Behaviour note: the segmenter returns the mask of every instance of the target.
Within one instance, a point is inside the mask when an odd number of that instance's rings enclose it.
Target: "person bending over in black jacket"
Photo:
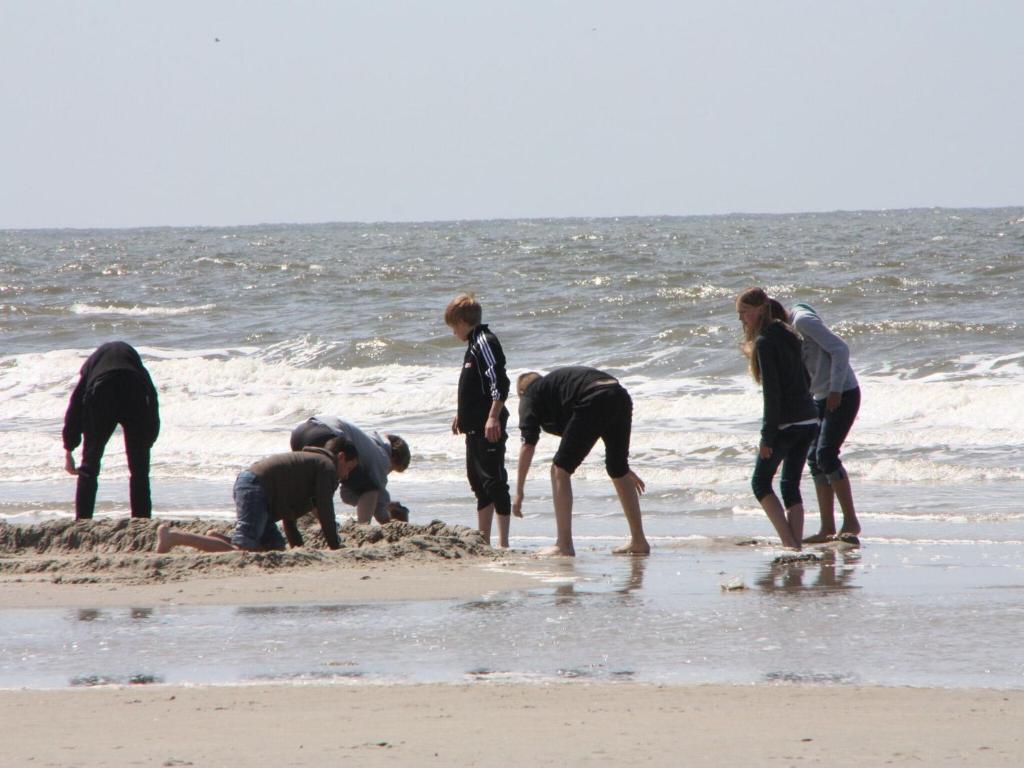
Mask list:
[[[65,470],[78,478],[75,501],[76,519],[91,519],[93,515],[101,463],[105,448],[117,425],[122,426],[130,478],[130,505],[132,518],[150,518],[152,509],[149,477],[151,449],[159,434],[160,426],[157,391],[137,351],[123,340],[101,344],[82,365],[80,378],[71,396],[65,417],[62,437],[65,450]],[[73,453],[85,436],[81,464],[76,467]]]

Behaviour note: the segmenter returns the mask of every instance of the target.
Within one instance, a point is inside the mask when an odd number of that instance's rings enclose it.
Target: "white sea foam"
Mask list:
[[[197,306],[175,307],[146,307],[135,305],[128,307],[120,307],[111,305],[103,306],[98,306],[76,303],[70,306],[70,310],[73,314],[82,315],[120,315],[132,317],[138,317],[151,316],[155,317],[166,316],[175,316],[193,314],[211,310],[215,308],[215,304],[205,304]]]
[[[141,349],[160,392],[163,428],[154,459],[154,473],[181,479],[230,477],[242,466],[262,456],[287,449],[289,429],[313,413],[339,414],[370,430],[396,431],[410,441],[415,457],[409,480],[424,471],[436,483],[464,484],[464,441],[448,429],[456,406],[456,376],[449,366],[391,364],[349,369],[308,366],[308,348],[302,340],[269,348],[241,347],[191,351],[153,348]],[[1008,458],[1020,448],[1019,424],[1024,422],[1024,375],[994,379],[982,377],[969,380],[905,379],[898,376],[863,377],[864,403],[843,455],[860,480],[878,485],[953,484],[1024,481],[1024,468]],[[742,376],[716,381],[685,378],[653,378],[636,375],[623,379],[635,401],[632,461],[653,492],[707,504],[729,503],[737,492],[746,493],[758,437],[761,403],[759,390]],[[17,482],[62,476],[60,432],[68,395],[88,350],[59,350],[0,358],[0,481]],[[582,482],[606,480],[600,446],[576,474]],[[557,438],[544,436],[538,448],[535,467],[548,463],[557,446]],[[514,465],[517,441],[516,397],[511,398],[509,462]],[[124,471],[122,452],[110,450],[105,469],[114,478]],[[1022,356],[1015,355],[977,363],[1007,369],[1006,363]]]

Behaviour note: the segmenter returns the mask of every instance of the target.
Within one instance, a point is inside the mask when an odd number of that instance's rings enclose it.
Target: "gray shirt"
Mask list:
[[[337,417],[317,414],[313,419],[333,431],[337,435],[345,435],[354,445],[359,456],[359,466],[340,486],[340,495],[343,502],[353,506],[357,504],[360,496],[369,491],[378,491],[378,496],[374,516],[380,522],[386,522],[389,518],[388,508],[390,497],[387,487],[388,477],[391,467],[391,450],[390,443],[376,432],[369,436],[351,423]]]
[[[849,348],[845,341],[831,331],[812,307],[804,303],[799,303],[793,306],[790,321],[802,338],[802,359],[811,379],[809,388],[813,397],[817,400],[824,400],[830,392],[843,392],[857,388],[859,384],[855,374],[849,363]]]

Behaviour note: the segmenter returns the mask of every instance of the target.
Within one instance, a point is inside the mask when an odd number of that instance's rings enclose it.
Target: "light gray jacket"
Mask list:
[[[791,323],[802,338],[802,359],[811,379],[809,388],[813,397],[817,400],[824,400],[830,392],[843,392],[857,388],[859,384],[855,374],[849,363],[849,348],[845,341],[830,330],[811,306],[804,303],[794,305],[790,315]]]
[[[340,483],[340,494],[343,502],[350,505],[357,505],[360,495],[375,489],[378,495],[374,516],[379,522],[385,522],[389,519],[388,506],[390,502],[390,496],[387,488],[388,476],[391,466],[391,450],[390,443],[376,432],[369,436],[351,423],[338,417],[325,415],[315,415],[314,420],[329,428],[337,435],[345,435],[354,444],[359,457],[359,466],[350,478]]]

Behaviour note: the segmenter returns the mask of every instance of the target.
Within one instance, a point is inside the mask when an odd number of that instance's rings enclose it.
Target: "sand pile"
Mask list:
[[[404,559],[496,558],[502,555],[488,546],[478,531],[437,520],[425,525],[395,522],[383,526],[346,523],[340,528],[341,550],[328,551],[318,526],[312,519],[299,522],[306,546],[284,552],[207,554],[180,547],[167,554],[154,553],[157,526],[164,522],[189,532],[202,533],[212,530],[229,535],[234,525],[226,521],[174,521],[119,518],[77,522],[63,519],[30,526],[11,525],[0,522],[0,574],[49,574],[53,582],[86,583],[114,580],[132,583],[173,580],[216,573],[315,567]]]

